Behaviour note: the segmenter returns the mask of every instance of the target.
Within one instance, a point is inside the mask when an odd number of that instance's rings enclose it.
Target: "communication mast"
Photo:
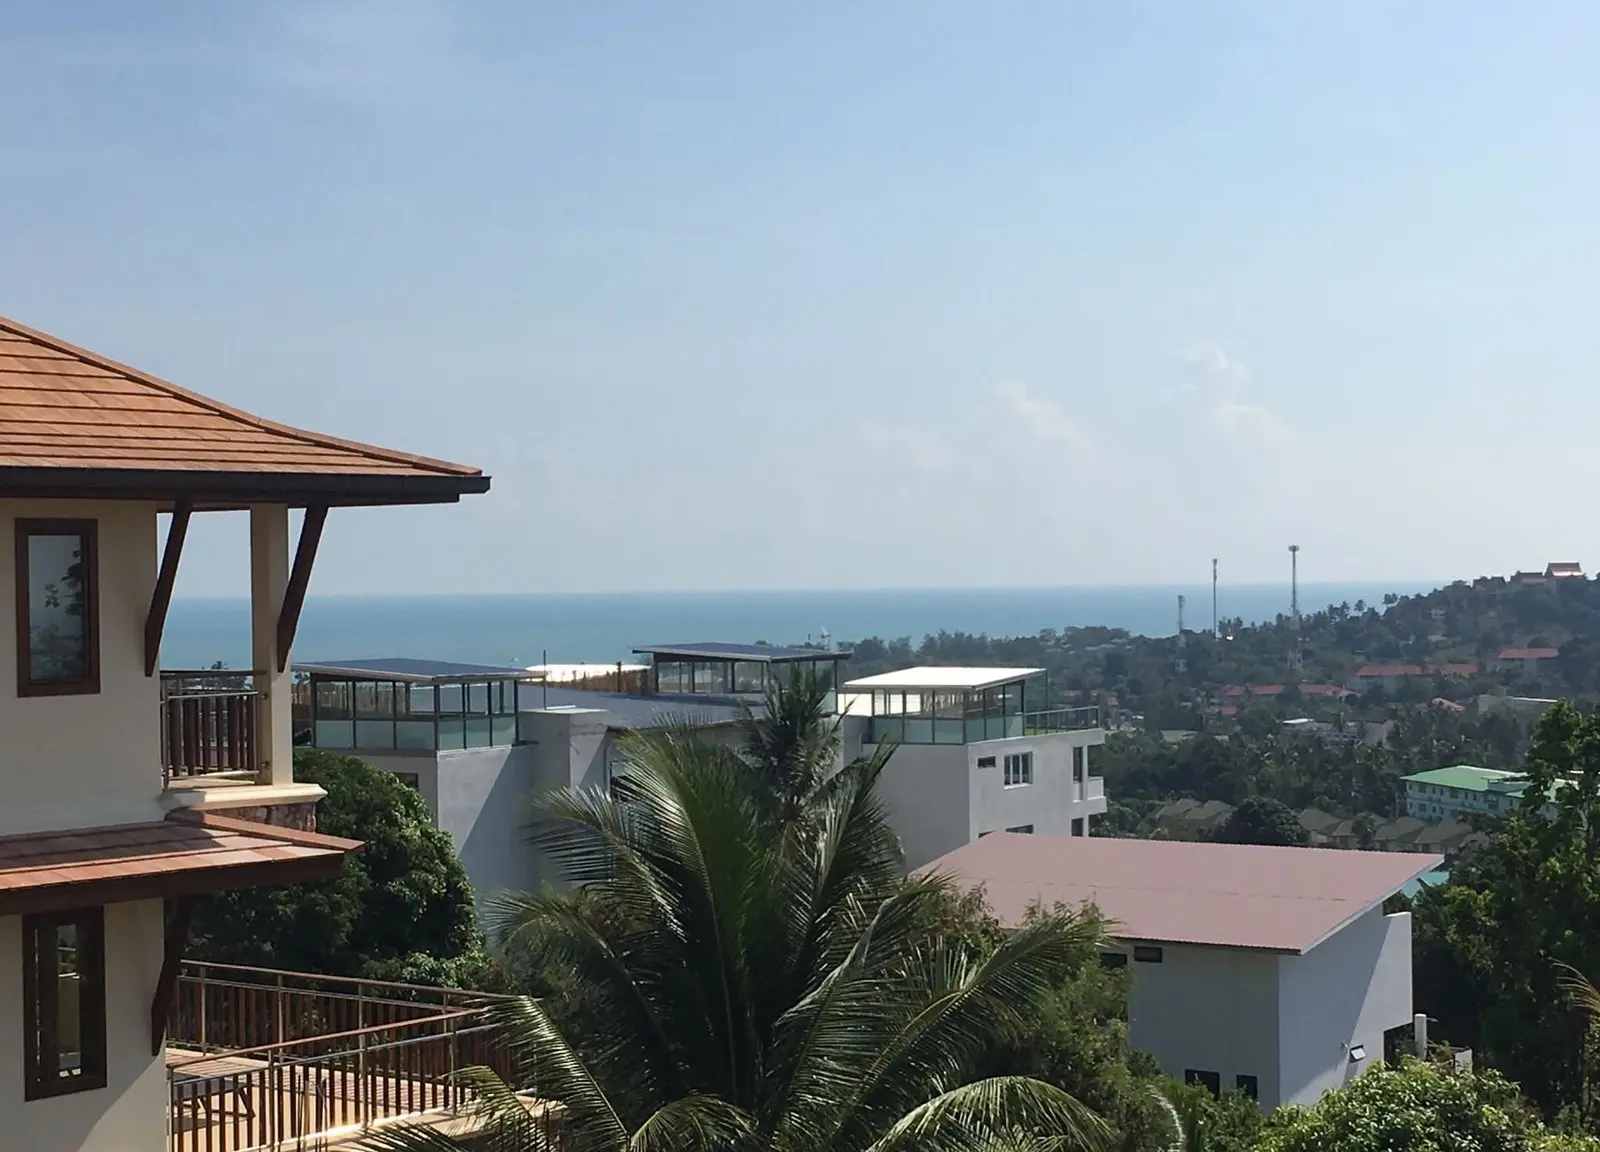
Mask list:
[[[1178,604],[1178,616],[1176,646],[1175,671],[1180,675],[1186,674],[1187,670],[1186,651],[1186,642],[1184,632],[1184,612],[1186,600],[1184,595],[1179,594],[1177,598]]]
[[[1291,610],[1292,646],[1289,658],[1289,671],[1295,676],[1300,672],[1302,663],[1301,619],[1298,601],[1297,563],[1300,546],[1296,544],[1290,544],[1289,549],[1291,557]]]
[[[1219,639],[1220,635],[1218,615],[1218,600],[1217,596],[1218,580],[1218,558],[1212,558],[1212,592],[1213,640]]]

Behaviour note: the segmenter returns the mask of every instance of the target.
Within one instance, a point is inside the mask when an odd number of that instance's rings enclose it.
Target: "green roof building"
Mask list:
[[[1513,808],[1528,784],[1526,777],[1519,773],[1467,765],[1454,765],[1405,776],[1407,814],[1417,818],[1435,822],[1447,819],[1461,820],[1468,814],[1499,816]]]

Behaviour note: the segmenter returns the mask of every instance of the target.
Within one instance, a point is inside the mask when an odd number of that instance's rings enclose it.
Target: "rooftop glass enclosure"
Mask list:
[[[836,666],[851,653],[819,649],[709,643],[638,648],[634,652],[650,657],[649,688],[652,693],[670,695],[761,695],[771,683],[809,672],[830,686],[835,683]],[[827,705],[833,706],[831,693]]]
[[[843,689],[848,714],[869,717],[868,743],[960,744],[1099,727],[1098,708],[1092,707],[1046,709],[1029,708],[1043,698],[1042,680],[1027,678],[980,686],[905,683],[884,686],[872,685],[869,680],[847,683]]]
[[[397,660],[355,665],[298,665],[294,696],[294,723],[297,739],[330,750],[404,750],[431,751],[512,745],[517,742],[517,712],[522,692],[518,670]]]

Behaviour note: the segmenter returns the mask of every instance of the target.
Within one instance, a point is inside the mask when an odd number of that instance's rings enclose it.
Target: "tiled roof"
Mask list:
[[[0,838],[0,914],[162,896],[191,895],[233,888],[294,882],[336,876],[345,855],[361,848],[358,842],[185,810],[162,821]]]
[[[1556,648],[1542,647],[1538,648],[1512,648],[1501,651],[1498,655],[1497,660],[1507,661],[1553,659],[1559,657],[1559,652]]]
[[[1302,953],[1442,861],[1434,855],[1168,841],[993,833],[935,860],[922,871],[948,874],[965,887],[982,887],[992,912],[1005,924],[1019,924],[1033,904],[1078,906],[1090,902],[1115,923],[1112,932],[1121,939]]]
[[[449,490],[455,493],[486,490],[488,482],[477,469],[301,430],[258,418],[0,316],[0,492],[28,476],[93,471],[249,476],[259,480],[270,476],[367,478],[370,486],[391,490],[409,481],[414,491]]]

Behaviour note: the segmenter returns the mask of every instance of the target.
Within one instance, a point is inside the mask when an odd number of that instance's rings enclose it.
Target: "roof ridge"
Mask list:
[[[0,315],[0,332],[8,332],[163,392],[174,398],[199,406],[215,414],[253,426],[259,429],[319,447],[342,449],[373,459],[428,468],[450,475],[479,476],[482,470],[440,459],[394,450],[314,432],[263,418],[187,389],[128,365]]]

